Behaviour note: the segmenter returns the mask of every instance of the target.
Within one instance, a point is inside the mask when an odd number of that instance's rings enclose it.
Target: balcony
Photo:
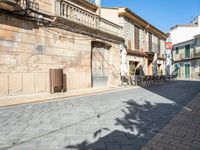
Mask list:
[[[185,58],[185,54],[183,53],[181,54],[180,55],[180,60],[184,60]]]
[[[191,54],[193,53],[191,53],[187,55],[185,53],[181,53],[180,56],[180,60],[184,60],[191,59],[193,55]]]
[[[4,10],[11,11],[16,14],[19,14],[24,15],[28,13],[30,16],[30,13],[31,15],[30,10],[36,11],[39,11],[39,4],[34,0],[27,0],[29,1],[25,0],[0,0],[0,8]],[[29,12],[28,10],[29,8]]]
[[[174,55],[173,59],[174,57],[174,61],[180,61],[184,60],[195,59],[200,58],[200,53],[190,53],[190,55],[186,56],[185,53],[180,53],[182,54],[178,54]]]
[[[200,58],[200,53],[194,53],[194,58]]]
[[[0,0],[0,8],[5,10],[12,11],[14,10],[19,1],[20,0]]]
[[[91,12],[77,6],[70,3],[66,1],[62,1],[56,0],[56,2],[55,15],[58,17],[62,17],[62,18],[72,22],[80,24],[85,26],[88,27],[96,29],[118,36],[120,36],[120,31],[122,27],[107,20]]]

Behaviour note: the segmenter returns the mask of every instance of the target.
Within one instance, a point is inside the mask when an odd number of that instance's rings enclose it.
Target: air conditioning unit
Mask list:
[[[19,4],[17,3],[21,0],[0,0],[0,9],[4,9],[5,10],[11,11],[15,10],[15,7]]]

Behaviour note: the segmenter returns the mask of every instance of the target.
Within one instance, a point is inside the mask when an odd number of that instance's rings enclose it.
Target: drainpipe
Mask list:
[[[100,17],[101,15],[101,0],[95,0],[95,3],[98,7],[97,13]]]

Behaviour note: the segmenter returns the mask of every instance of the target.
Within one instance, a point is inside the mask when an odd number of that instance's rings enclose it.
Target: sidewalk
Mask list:
[[[98,93],[106,93],[106,92],[122,90],[134,88],[139,88],[135,86],[117,86],[115,87],[110,87],[96,88],[92,88],[77,90],[70,91],[62,93],[56,93],[52,94],[48,93],[44,93],[31,95],[24,95],[14,96],[0,97],[0,107],[12,106],[17,105],[31,103],[46,102],[44,101],[62,100],[65,98],[77,97],[82,96],[96,95]]]
[[[169,124],[162,129],[158,134],[154,136],[154,138],[149,141],[142,149],[143,150],[200,150],[200,92],[178,115],[175,118],[171,120]]]

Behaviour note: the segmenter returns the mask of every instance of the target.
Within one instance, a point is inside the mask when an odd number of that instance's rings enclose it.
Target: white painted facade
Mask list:
[[[102,8],[101,9],[101,16],[106,19],[113,22],[114,23],[120,25],[122,25],[120,22],[118,14],[118,10],[116,7],[116,9]]]
[[[198,75],[200,72],[200,47],[199,40],[200,42],[200,37],[194,37],[194,38],[188,41],[184,42],[174,45],[173,46],[173,59],[174,63],[173,67],[174,73],[176,73],[178,77],[178,78],[183,79],[200,79],[200,78]],[[186,57],[186,53],[185,50],[187,45],[190,46],[189,52],[189,56]],[[185,65],[189,64],[189,68],[188,77],[186,74],[186,70]],[[176,67],[179,66],[178,68]]]
[[[196,17],[190,24],[184,25],[176,25],[176,26],[171,28],[170,35],[172,42],[173,45],[176,44],[186,41],[193,39],[194,36],[200,34],[200,16]]]
[[[200,16],[199,16],[192,20],[190,24],[182,25],[175,25],[177,26],[171,28],[170,35],[173,46],[173,72],[177,74],[178,77],[182,79],[199,79],[200,77],[198,76],[200,72],[200,51],[198,51],[199,47],[199,43],[200,25]],[[189,53],[188,51],[186,55],[186,46],[189,46]],[[188,65],[189,69],[186,70],[186,66]],[[199,35],[198,36],[198,37],[195,36]]]

